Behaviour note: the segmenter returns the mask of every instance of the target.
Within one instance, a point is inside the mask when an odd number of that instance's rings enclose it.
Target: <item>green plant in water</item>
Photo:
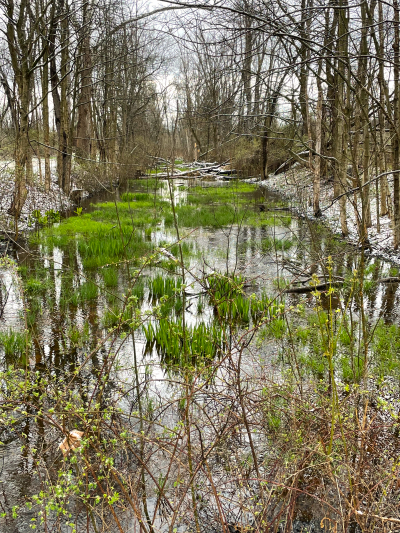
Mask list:
[[[44,293],[46,290],[48,285],[46,281],[42,281],[36,278],[29,278],[25,283],[25,290],[27,294],[32,295]]]
[[[264,253],[272,251],[286,251],[293,247],[294,243],[291,239],[282,239],[274,237],[267,237],[261,241],[261,251]]]
[[[131,292],[132,296],[136,297],[140,303],[144,299],[145,289],[145,283],[143,277],[140,277],[140,278],[136,280],[131,290]]]
[[[117,287],[118,285],[118,272],[116,268],[114,267],[109,267],[102,269],[102,274],[104,282],[104,285],[109,288],[112,287]]]
[[[367,280],[365,280],[363,286],[364,284],[364,292],[367,294],[371,294],[372,292],[376,287],[376,281],[371,279]]]
[[[373,338],[371,342],[371,346],[373,365],[370,365],[370,371],[382,379],[388,376],[400,376],[400,328],[395,324],[386,325],[382,320],[380,320],[376,326]]]
[[[72,347],[82,347],[85,343],[89,341],[90,336],[90,332],[89,323],[85,322],[82,327],[76,325],[72,325],[67,328],[66,332],[67,336],[71,343]]]
[[[243,292],[244,278],[241,276],[226,276],[216,273],[207,278],[208,294],[210,303],[214,308],[220,320],[230,322],[239,322],[248,323],[250,319],[251,302]]]
[[[9,364],[13,364],[24,365],[26,361],[27,351],[30,348],[31,340],[28,333],[20,332],[10,329],[7,331],[0,332],[0,346],[4,351],[5,358]]]
[[[126,308],[123,313],[120,305],[114,305],[107,309],[103,315],[101,324],[105,328],[111,328],[115,327],[120,324],[123,325],[131,318],[131,311]]]
[[[92,282],[88,281],[84,283],[83,283],[79,289],[79,297],[81,301],[84,301],[96,299],[98,295],[98,287]]]
[[[222,329],[214,323],[207,325],[202,322],[194,326],[186,326],[186,337],[188,360],[186,360],[183,351],[183,326],[181,318],[174,321],[161,319],[154,325],[151,323],[142,327],[147,341],[147,351],[151,351],[152,347],[156,345],[157,350],[162,357],[162,362],[169,365],[184,367],[188,365],[195,365],[199,362],[205,359],[211,359],[219,354],[224,345]]]
[[[178,277],[171,277],[160,275],[159,274],[149,282],[149,287],[152,297],[158,299],[164,296],[169,296],[167,297],[175,296],[181,289],[182,282],[182,278]]]

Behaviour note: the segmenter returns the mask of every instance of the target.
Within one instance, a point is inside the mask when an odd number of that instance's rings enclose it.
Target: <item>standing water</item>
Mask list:
[[[319,224],[295,216],[277,195],[242,182],[201,182],[193,179],[178,181],[134,180],[122,191],[105,193],[82,204],[82,209],[61,222],[43,224],[28,235],[26,244],[2,261],[0,293],[0,343],[2,371],[0,530],[9,532],[54,531],[210,530],[255,530],[263,524],[284,531],[317,531],[322,518],[340,524],[341,496],[350,477],[366,483],[346,449],[347,420],[341,416],[341,405],[357,414],[362,406],[365,428],[373,428],[368,402],[372,405],[381,424],[387,423],[378,407],[396,399],[400,337],[398,326],[398,282],[385,283],[385,278],[399,276],[389,263],[361,254]],[[58,445],[74,430],[81,431],[79,445],[64,456]],[[335,461],[349,469],[333,478],[332,469]],[[362,401],[354,399],[361,387],[365,392]]]

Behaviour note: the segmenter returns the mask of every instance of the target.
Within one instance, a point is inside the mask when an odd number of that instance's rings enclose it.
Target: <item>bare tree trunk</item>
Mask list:
[[[383,13],[381,0],[378,0],[378,14],[379,46],[378,52],[379,64],[378,80],[379,86],[379,99],[380,105],[378,113],[379,125],[379,133],[380,147],[379,152],[380,172],[382,173],[387,172],[387,152],[385,136],[385,121],[384,114],[386,95],[388,92],[384,73],[385,63],[384,65],[385,55],[383,21]],[[392,215],[390,192],[387,177],[383,176],[380,180],[380,212],[381,216],[388,214],[392,219],[393,213]]]
[[[68,19],[64,10],[65,7],[64,0],[59,0],[58,12],[58,18],[61,18],[61,40],[62,44],[61,61],[61,70],[60,68],[61,82],[59,79],[57,69],[55,49],[55,44],[57,24],[57,20],[55,20],[50,31],[49,36],[50,74],[55,122],[58,135],[57,169],[59,186],[68,195],[70,191],[70,180],[71,162],[69,142],[69,114],[67,97],[68,91],[68,79],[67,74],[69,50],[68,49]],[[59,84],[61,87],[61,97],[58,91]]]
[[[91,115],[92,74],[92,65],[90,43],[90,35],[88,5],[86,2],[83,8],[83,21],[81,43],[81,49],[80,58],[81,56],[80,91],[78,101],[78,116],[77,125],[76,148],[76,154],[78,157],[89,158],[91,151],[91,143],[92,133],[91,128],[92,124]]]
[[[321,163],[322,135],[322,119],[323,97],[322,85],[320,77],[322,66],[320,62],[317,80],[318,96],[316,112],[316,139],[315,150],[316,152],[314,168],[313,191],[313,208],[314,216],[318,217],[321,216],[320,203]]]
[[[300,107],[302,118],[302,127],[301,132],[303,136],[307,134],[308,130],[308,106],[307,102],[308,84],[308,66],[307,62],[309,55],[309,50],[306,44],[307,34],[307,21],[308,15],[307,4],[307,0],[301,0],[301,16],[300,33],[302,41],[300,52],[300,57],[301,61],[299,81],[300,81],[300,92],[299,96],[300,102]]]
[[[20,106],[19,111],[19,123],[16,131],[15,148],[15,188],[12,202],[10,207],[7,212],[15,217],[16,224],[26,200],[27,194],[27,189],[26,184],[32,180],[32,173],[31,175],[32,165],[27,165],[29,157],[31,157],[28,134],[29,126],[28,110],[29,104],[29,91],[25,80],[20,80],[19,89]]]
[[[253,32],[252,25],[253,21],[251,17],[244,15],[244,28],[245,32],[244,39],[244,50],[242,72],[242,76],[243,90],[245,98],[245,112],[246,118],[244,122],[244,131],[247,132],[251,130],[252,121],[251,116],[252,99],[251,88],[252,61],[253,37]],[[248,10],[248,2],[245,0],[244,5],[245,10]]]
[[[400,134],[399,91],[400,57],[400,40],[399,29],[400,25],[398,0],[393,0],[394,16],[394,23],[393,27],[394,35],[394,42],[393,46],[394,54],[394,95],[393,99],[394,117],[394,126],[392,146],[393,146],[392,155],[393,159],[392,163],[393,175],[393,187],[394,227],[394,246],[396,250],[399,246],[400,242],[400,178],[398,170],[400,169],[400,149],[399,142]]]
[[[340,0],[338,30],[338,56],[337,79],[337,95],[336,99],[337,115],[337,130],[336,151],[337,167],[336,171],[337,191],[340,196],[339,202],[341,231],[343,236],[348,236],[348,231],[346,206],[347,198],[346,194],[347,188],[347,161],[348,129],[347,114],[348,102],[346,96],[348,89],[346,81],[348,74],[348,27],[347,0]]]
[[[43,98],[42,107],[43,129],[44,158],[45,166],[45,190],[49,191],[51,187],[51,179],[50,156],[50,147],[49,149],[50,141],[49,114],[49,104],[48,100],[49,82],[49,69],[48,62],[49,58],[48,49],[43,58],[42,77],[42,92]],[[47,47],[47,42],[42,45]]]

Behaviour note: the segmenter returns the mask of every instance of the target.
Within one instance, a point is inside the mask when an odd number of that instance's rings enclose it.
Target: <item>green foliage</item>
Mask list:
[[[131,317],[131,313],[130,309],[126,308],[123,311],[120,305],[116,305],[109,308],[107,308],[103,315],[102,320],[102,326],[105,328],[112,328],[118,325],[124,325],[128,321],[129,321]]]
[[[32,295],[41,294],[45,293],[48,287],[48,284],[46,280],[44,281],[40,280],[36,278],[32,277],[32,278],[27,279],[24,286],[27,294]]]
[[[153,298],[159,299],[163,296],[167,296],[169,297],[173,296],[181,290],[182,280],[180,277],[174,278],[162,275],[158,275],[150,281],[149,286],[150,292]]]
[[[205,207],[195,208],[189,205],[183,205],[176,208],[179,226],[184,227],[214,227],[216,228],[229,225],[242,223],[246,218],[246,212],[237,210],[234,206],[228,205],[209,206]],[[166,226],[173,226],[173,219],[169,217],[166,217],[165,222]]]
[[[104,282],[104,285],[109,288],[112,287],[117,287],[118,285],[118,270],[114,267],[108,267],[103,269],[102,270],[102,274]]]
[[[132,193],[126,192],[128,193],[123,193],[121,196],[121,201],[126,202],[135,202],[139,201],[144,202],[142,201],[152,202],[154,199],[154,194],[152,193]]]
[[[91,300],[96,299],[98,295],[98,286],[94,283],[90,281],[85,281],[79,288],[77,292],[78,296],[78,301],[83,302]]]
[[[25,364],[25,358],[27,354],[27,349],[29,349],[31,342],[31,340],[28,334],[24,332],[20,332],[12,329],[7,330],[9,331],[4,331],[0,332],[0,347],[4,352],[5,358],[9,363],[20,364]]]
[[[59,211],[54,211],[53,209],[46,211],[44,215],[42,215],[40,209],[34,209],[28,219],[28,225],[31,226],[34,224],[37,226],[42,226],[47,224],[50,225],[60,221],[61,216]]]
[[[142,277],[138,279],[136,279],[131,291],[132,296],[136,297],[140,302],[144,299],[145,289],[145,283]]]
[[[396,324],[387,325],[381,320],[377,325],[371,344],[373,354],[374,366],[374,371],[379,377],[383,378],[390,375],[395,376],[400,376],[400,329]]]
[[[151,323],[143,327],[147,342],[147,349],[150,353],[154,345],[162,358],[162,362],[168,365],[183,367],[190,365],[196,365],[205,359],[211,359],[219,354],[224,345],[223,332],[221,328],[214,323],[210,324],[206,324],[202,322],[194,326],[187,326],[184,333],[182,320],[178,319],[174,321],[162,319],[154,325]]]
[[[90,323],[86,322],[80,327],[74,324],[69,326],[66,331],[66,335],[70,342],[73,347],[81,347],[90,340],[90,329],[89,324]]]
[[[282,239],[271,237],[267,237],[261,241],[261,251],[264,253],[272,251],[286,251],[293,247],[294,243],[291,239]]]

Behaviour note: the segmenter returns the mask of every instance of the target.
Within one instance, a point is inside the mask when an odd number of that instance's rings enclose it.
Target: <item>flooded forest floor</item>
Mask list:
[[[0,529],[12,533],[49,531],[238,532],[379,531],[383,522],[388,531],[399,523],[399,403],[400,349],[398,271],[391,263],[356,250],[319,223],[295,216],[281,196],[255,184],[178,178],[171,179],[130,180],[125,187],[89,200],[70,218],[38,220],[23,247],[2,258],[0,285],[0,354],[1,358],[0,429]]]

